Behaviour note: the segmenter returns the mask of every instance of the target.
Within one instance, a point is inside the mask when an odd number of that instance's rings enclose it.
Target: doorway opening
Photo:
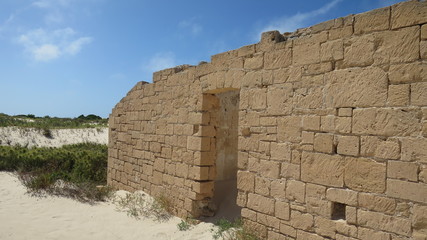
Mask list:
[[[209,116],[209,125],[210,129],[214,129],[214,136],[211,141],[212,147],[212,153],[215,157],[215,164],[214,194],[212,201],[216,207],[216,214],[208,221],[215,221],[219,219],[224,219],[233,220],[241,216],[241,208],[236,204],[237,194],[237,172],[238,150],[238,133],[239,111],[239,105],[240,97],[238,89],[221,89],[206,93],[205,92],[203,101],[206,108],[203,112]]]

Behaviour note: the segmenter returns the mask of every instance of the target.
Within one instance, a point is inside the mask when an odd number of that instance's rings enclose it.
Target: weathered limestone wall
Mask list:
[[[154,73],[152,85],[140,81],[114,108],[110,118],[109,163],[108,180],[110,185],[131,191],[141,189],[155,195],[163,195],[170,199],[176,214],[183,217],[209,215],[215,211],[213,204],[218,152],[218,141],[223,141],[217,111],[225,106],[220,95],[238,92],[238,111],[237,178],[237,204],[242,207],[241,215],[249,226],[265,239],[337,239],[342,240],[367,239],[427,239],[427,2],[414,0],[361,14],[336,19],[290,33],[266,32],[259,43],[213,56],[211,62],[193,66],[182,66]],[[224,153],[233,153],[233,146],[227,145]]]

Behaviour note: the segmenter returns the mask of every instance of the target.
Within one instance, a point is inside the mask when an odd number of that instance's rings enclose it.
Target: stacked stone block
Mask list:
[[[141,189],[155,195],[163,195],[169,198],[177,215],[198,217],[208,211],[216,174],[215,163],[215,131],[209,111],[216,102],[208,96],[229,91],[240,91],[238,138],[237,204],[242,207],[241,214],[247,225],[264,239],[327,239],[350,240],[354,239],[427,240],[427,2],[414,0],[369,12],[336,19],[290,33],[281,34],[275,31],[264,33],[259,43],[213,56],[211,62],[193,66],[181,66],[155,73],[151,84],[140,82],[115,107],[110,117],[110,136],[108,181],[112,186],[132,191]]]

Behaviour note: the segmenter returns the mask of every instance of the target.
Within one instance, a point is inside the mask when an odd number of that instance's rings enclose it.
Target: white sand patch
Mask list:
[[[5,127],[0,127],[0,145],[10,145],[15,146],[17,145],[31,147],[60,147],[64,145],[82,143],[87,142],[103,144],[108,144],[108,128],[95,128],[73,129],[51,129],[51,138],[47,137],[43,134],[43,130],[39,129],[31,128]]]
[[[208,223],[201,223],[186,231],[179,231],[176,225],[182,221],[178,217],[173,217],[166,222],[159,222],[149,219],[143,219],[137,220],[126,215],[126,213],[116,211],[115,205],[110,202],[93,205],[84,204],[70,199],[58,197],[51,197],[39,198],[33,197],[26,193],[26,189],[17,178],[16,176],[10,173],[0,172],[0,239],[8,239],[12,240],[23,239],[62,239],[60,240],[91,239],[113,240],[120,239],[124,240],[143,239],[170,240],[174,239],[193,240],[207,240],[213,239],[211,229],[213,225]]]

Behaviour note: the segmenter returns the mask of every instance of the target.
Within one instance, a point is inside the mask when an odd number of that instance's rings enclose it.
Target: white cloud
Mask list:
[[[62,14],[58,11],[54,11],[45,15],[44,20],[46,23],[51,24],[58,24],[64,22],[64,18]]]
[[[320,15],[326,14],[328,12],[342,0],[332,0],[332,1],[318,9],[309,12],[301,13],[297,13],[291,16],[284,16],[275,20],[271,22],[266,26],[262,28],[263,29],[257,33],[256,39],[259,39],[261,33],[266,31],[277,30],[281,32],[292,32],[299,28],[304,27],[307,21],[311,20],[316,17]]]
[[[65,48],[65,52],[71,55],[75,55],[80,52],[81,48],[82,50],[83,45],[91,43],[93,39],[89,37],[82,37],[68,44]]]
[[[195,21],[195,18],[191,18],[193,19],[185,20],[184,20],[178,23],[178,25],[180,28],[189,29],[193,35],[197,35],[201,33],[203,31],[203,27]]]
[[[80,52],[84,45],[91,43],[93,39],[90,37],[76,37],[77,33],[71,28],[58,29],[54,31],[49,31],[39,28],[28,32],[19,36],[18,43],[22,45],[27,53],[36,61],[50,61],[58,58],[65,55],[70,55],[72,56],[77,54]]]
[[[39,8],[47,8],[62,7],[66,7],[70,5],[71,1],[72,0],[39,0],[33,2],[32,5]]]
[[[37,61],[48,61],[56,58],[59,57],[60,53],[60,51],[58,47],[54,45],[48,44],[43,45],[38,47],[35,47],[33,50],[34,59]]]
[[[176,61],[175,56],[172,52],[162,52],[164,53],[159,53],[155,54],[149,61],[148,64],[144,64],[143,69],[144,70],[149,70],[147,71],[153,72],[173,67],[177,65]]]
[[[0,25],[0,33],[9,27],[11,24],[15,19],[15,14],[10,14],[8,18],[2,23]]]
[[[44,15],[44,19],[45,23],[50,24],[58,24],[63,23],[65,18],[64,15],[64,11],[66,10],[70,10],[71,2],[74,0],[39,0],[32,3],[32,6],[43,10],[47,13]]]

